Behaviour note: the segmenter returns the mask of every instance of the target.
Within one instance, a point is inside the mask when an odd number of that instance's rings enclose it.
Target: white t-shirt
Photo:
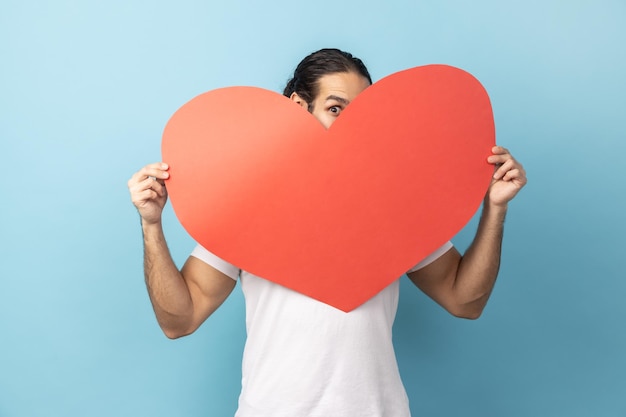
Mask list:
[[[347,313],[267,280],[257,277],[226,262],[209,252],[201,246],[197,246],[191,254],[234,279],[240,278],[245,299],[247,336],[242,365],[242,388],[236,417],[406,417],[410,415],[407,395],[400,378],[392,342],[392,329],[399,298],[399,278],[371,299],[351,312]],[[429,264],[451,248],[449,242],[409,271],[414,271]]]

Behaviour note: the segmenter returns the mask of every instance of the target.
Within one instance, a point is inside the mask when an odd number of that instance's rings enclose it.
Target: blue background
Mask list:
[[[126,181],[140,166],[160,159],[160,136],[167,119],[180,105],[201,92],[228,85],[253,85],[280,91],[300,58],[327,45],[349,50],[366,61],[375,80],[407,67],[431,63],[453,64],[475,74],[492,97],[499,143],[510,148],[528,170],[529,184],[509,208],[500,278],[483,318],[474,322],[451,318],[404,279],[395,332],[398,359],[415,416],[626,416],[626,283],[624,271],[625,199],[624,175],[626,96],[626,4],[623,0],[419,1],[214,2],[210,1],[3,1],[0,8],[0,129],[2,172],[0,190],[0,416],[230,416],[235,410],[239,387],[240,363],[245,334],[243,301],[239,288],[196,334],[178,341],[167,340],[158,329],[143,283],[141,236],[138,217],[129,200]],[[194,245],[168,207],[165,213],[166,232],[175,260],[181,265]],[[461,250],[469,244],[476,226],[475,218],[453,241]]]

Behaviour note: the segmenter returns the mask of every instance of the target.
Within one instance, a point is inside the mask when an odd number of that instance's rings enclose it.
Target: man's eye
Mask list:
[[[337,106],[333,106],[329,108],[329,110],[330,112],[336,114],[334,115],[338,115],[341,111],[341,107]]]

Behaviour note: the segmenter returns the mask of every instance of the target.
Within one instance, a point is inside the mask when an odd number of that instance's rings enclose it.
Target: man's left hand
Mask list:
[[[512,200],[527,182],[526,173],[521,164],[515,160],[506,148],[500,146],[496,146],[492,148],[493,155],[488,157],[488,162],[495,166],[492,182],[487,193],[486,200],[490,205],[502,206],[506,207],[508,202]]]

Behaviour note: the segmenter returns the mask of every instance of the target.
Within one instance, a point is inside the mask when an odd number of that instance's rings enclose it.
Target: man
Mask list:
[[[283,416],[380,416],[405,417],[409,415],[408,400],[398,372],[391,336],[391,330],[398,303],[399,279],[359,307],[346,313],[228,264],[198,245],[179,272],[169,253],[161,223],[161,213],[168,197],[163,180],[168,178],[168,167],[164,162],[146,165],[130,179],[128,184],[132,200],[140,213],[145,247],[144,261],[147,287],[159,324],[168,337],[175,338],[191,334],[224,302],[240,278],[246,302],[247,338],[243,361],[242,389],[237,413],[238,417]],[[494,147],[487,161],[495,166],[493,180],[485,197],[481,219],[475,239],[463,256],[448,242],[409,271],[407,275],[420,289],[453,315],[473,319],[480,317],[492,290],[498,273],[504,220],[509,202],[527,182],[521,165],[503,147]],[[308,56],[298,65],[283,94],[307,110],[328,128],[356,96],[371,84],[371,78],[362,62],[348,53],[334,49],[323,49]]]

